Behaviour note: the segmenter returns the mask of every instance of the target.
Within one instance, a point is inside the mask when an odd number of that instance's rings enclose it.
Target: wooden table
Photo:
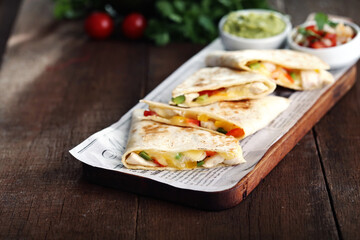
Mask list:
[[[203,211],[156,199],[100,186],[87,182],[82,175],[82,164],[71,156],[68,151],[90,135],[113,123],[178,67],[204,46],[188,43],[174,43],[164,47],[157,47],[143,41],[134,42],[118,39],[97,42],[88,40],[82,31],[82,22],[58,22],[52,19],[50,1],[46,0],[19,1],[1,0],[0,5],[0,41],[3,57],[0,75],[0,239],[86,239],[90,238],[107,239],[328,239],[359,239],[358,228],[360,224],[360,153],[360,103],[359,99],[360,87],[359,82],[332,108],[245,200],[235,207],[227,210],[216,212]],[[310,12],[317,11],[347,16],[360,24],[360,2],[355,0],[341,1],[295,1],[273,0],[273,6],[291,15],[293,24],[300,24]],[[21,6],[16,20],[12,26],[18,6]]]

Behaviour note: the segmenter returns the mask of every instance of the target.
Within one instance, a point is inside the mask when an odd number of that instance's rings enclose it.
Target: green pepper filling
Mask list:
[[[139,156],[148,161],[152,160],[150,156],[144,151],[141,151],[139,154]]]
[[[261,63],[257,62],[249,64],[249,68],[253,70],[257,70],[260,69],[261,65]]]
[[[200,167],[205,163],[205,160],[204,160],[197,162],[197,166]]]
[[[207,95],[209,94],[203,94],[205,95],[201,95],[194,100],[197,102],[202,102],[206,100],[206,98],[207,100],[209,96]]]
[[[179,95],[181,96],[178,96],[174,98],[172,98],[172,102],[174,102],[176,104],[181,104],[185,102],[185,96],[183,95]]]
[[[178,159],[182,159],[180,158],[184,155],[181,153],[177,153],[175,157],[175,159],[180,160]]]
[[[299,73],[293,72],[290,73],[291,78],[295,81],[299,81],[300,80],[300,76]]]
[[[220,127],[215,131],[221,132],[219,133],[227,134],[227,132],[224,128]]]

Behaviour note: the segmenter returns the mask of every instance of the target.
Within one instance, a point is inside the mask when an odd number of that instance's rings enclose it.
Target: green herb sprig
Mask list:
[[[100,0],[53,0],[54,2],[53,15],[54,13],[55,18],[60,19],[74,19],[84,17],[90,12],[94,10],[104,9],[105,4],[104,1]]]
[[[318,29],[319,30],[323,30],[323,29],[325,25],[326,24],[327,24],[332,27],[336,27],[337,23],[335,23],[329,20],[328,15],[324,13],[318,12],[320,13],[316,13],[314,18],[316,23],[316,25]]]
[[[155,17],[149,19],[146,34],[147,37],[152,40],[158,45],[164,45],[172,41],[190,40],[191,42],[203,44],[209,42],[218,36],[217,24],[221,17],[227,14],[231,11],[247,8],[269,8],[266,0],[212,0],[200,0],[196,1],[186,0],[157,0],[155,3],[155,7],[157,14]]]

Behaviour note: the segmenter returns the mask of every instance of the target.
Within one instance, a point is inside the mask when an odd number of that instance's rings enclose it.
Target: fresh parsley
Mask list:
[[[268,8],[267,0],[200,0],[196,1],[188,0],[156,0],[155,5],[155,10],[156,14],[148,20],[148,26],[146,30],[146,36],[158,45],[164,45],[172,41],[179,41],[190,40],[191,42],[204,44],[212,40],[218,36],[218,32],[217,25],[221,17],[232,11],[247,8]]]
[[[320,13],[316,13],[314,18],[315,18],[316,23],[318,30],[323,30],[323,29],[325,25],[326,24],[327,24],[332,27],[336,27],[337,23],[330,21],[327,14],[319,12]]]
[[[55,18],[60,19],[74,19],[84,17],[90,12],[94,10],[104,9],[105,3],[104,5],[104,1],[100,0],[53,0],[54,2],[53,15],[54,13]]]
[[[328,23],[328,16],[324,13],[316,13],[315,18],[316,23],[318,30],[323,30],[325,24]]]

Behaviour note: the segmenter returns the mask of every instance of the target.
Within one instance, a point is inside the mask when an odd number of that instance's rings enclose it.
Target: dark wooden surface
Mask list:
[[[360,223],[360,165],[359,161],[360,133],[360,88],[358,83],[334,106],[242,203],[233,208],[218,212],[207,212],[127,192],[99,186],[85,181],[82,175],[82,164],[70,156],[68,151],[91,134],[113,123],[141,98],[190,57],[204,46],[187,43],[176,43],[163,47],[157,47],[145,42],[133,42],[117,39],[98,42],[89,40],[83,35],[81,22],[56,22],[51,19],[47,0],[24,1],[3,57],[0,75],[0,239],[84,239],[90,238],[113,239],[343,239],[358,239],[358,227]],[[310,12],[319,11],[347,16],[360,24],[360,1],[339,1],[289,1],[273,0],[274,7],[291,15],[293,24],[300,24]],[[18,5],[11,0],[1,0],[0,5],[0,19],[7,19],[0,23],[0,53],[4,52],[6,40]],[[62,39],[55,45],[53,39]]]

